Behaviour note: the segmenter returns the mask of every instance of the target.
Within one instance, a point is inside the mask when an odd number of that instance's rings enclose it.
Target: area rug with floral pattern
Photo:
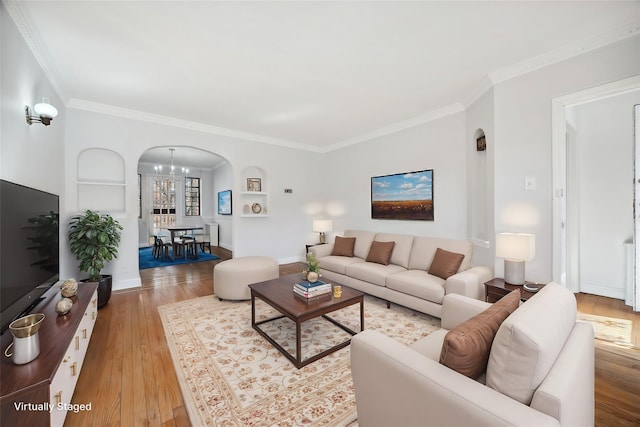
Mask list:
[[[212,295],[158,307],[187,411],[193,426],[335,426],[355,424],[356,408],[350,366],[349,346],[299,369],[251,327],[251,305],[250,301],[240,302],[220,301]],[[384,301],[367,296],[365,300],[365,329],[376,329],[401,342],[409,344],[439,328],[441,320],[395,305],[388,310]],[[304,359],[348,338],[345,332],[324,318],[306,321],[302,326],[302,353]],[[286,318],[261,325],[262,329],[295,356],[295,323]],[[354,305],[329,314],[332,318],[354,330],[359,330],[359,305]],[[261,300],[256,300],[256,314],[258,319],[269,319],[279,314]]]

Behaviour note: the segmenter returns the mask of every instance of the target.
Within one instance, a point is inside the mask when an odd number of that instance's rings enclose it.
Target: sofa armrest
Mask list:
[[[493,273],[490,268],[483,266],[476,266],[453,275],[446,279],[445,284],[445,294],[454,293],[464,295],[468,297],[485,301],[485,292],[484,283],[488,281],[493,277]]]
[[[450,330],[469,319],[487,309],[491,304],[489,303],[457,294],[449,294],[444,297],[442,306],[441,323],[441,328]]]
[[[552,368],[534,394],[530,407],[560,420],[563,425],[576,426],[594,426],[594,420],[594,330],[590,324],[577,322]]]
[[[494,427],[507,426],[559,426],[558,421],[446,367],[375,330],[366,330],[351,338],[351,362],[359,425],[366,427],[386,426],[465,425]]]
[[[326,243],[328,244],[323,244],[314,246],[309,248],[309,251],[315,255],[316,259],[330,255],[333,249],[334,244],[332,244]]]

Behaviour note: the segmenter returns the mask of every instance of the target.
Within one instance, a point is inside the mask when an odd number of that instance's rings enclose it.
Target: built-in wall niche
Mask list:
[[[488,188],[491,176],[489,169],[487,155],[487,144],[490,143],[482,129],[477,129],[474,133],[472,142],[473,148],[469,168],[469,182],[471,193],[471,202],[469,205],[469,213],[471,220],[471,237],[475,243],[487,247],[490,240],[489,229],[489,195]]]
[[[125,165],[123,157],[118,153],[112,150],[97,148],[90,148],[78,154],[76,183],[78,187],[78,210],[82,211],[87,209],[106,212],[126,212],[125,197],[126,182],[125,177]]]
[[[269,198],[267,177],[265,171],[261,168],[256,166],[252,166],[244,169],[242,174],[242,178],[240,198],[240,217],[268,217],[270,208],[269,203]]]

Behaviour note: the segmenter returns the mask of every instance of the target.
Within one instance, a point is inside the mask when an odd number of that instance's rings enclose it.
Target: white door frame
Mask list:
[[[553,280],[565,286],[574,292],[580,292],[579,280],[568,266],[578,261],[573,258],[578,256],[578,238],[567,238],[566,227],[568,222],[575,223],[580,219],[567,210],[566,195],[567,169],[566,143],[567,133],[566,108],[617,95],[640,88],[640,75],[552,99],[552,146],[553,190]],[[640,276],[636,275],[636,309],[640,309],[639,290]],[[640,268],[640,249],[636,247],[636,269]]]

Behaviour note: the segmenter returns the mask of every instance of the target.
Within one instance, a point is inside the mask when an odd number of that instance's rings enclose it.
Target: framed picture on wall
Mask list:
[[[418,220],[434,221],[433,188],[433,170],[418,171],[371,177],[371,219]]]
[[[260,192],[262,191],[261,184],[261,179],[259,178],[247,178],[247,191],[256,192]]]
[[[232,194],[231,190],[226,190],[224,191],[218,192],[218,214],[223,215],[232,215]]]

